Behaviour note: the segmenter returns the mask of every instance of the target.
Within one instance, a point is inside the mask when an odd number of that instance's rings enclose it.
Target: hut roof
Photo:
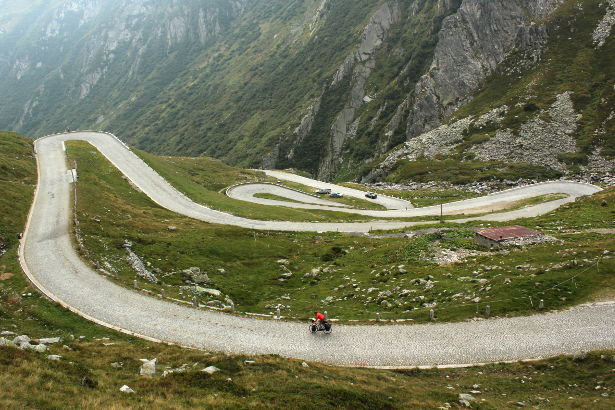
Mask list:
[[[539,235],[543,233],[520,226],[506,226],[504,227],[499,227],[476,230],[477,234],[487,238],[495,241],[499,241],[508,239],[529,237]]]

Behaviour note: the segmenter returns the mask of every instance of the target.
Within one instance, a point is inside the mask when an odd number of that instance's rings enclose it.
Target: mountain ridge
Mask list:
[[[128,142],[155,153],[212,156],[241,167],[298,168],[322,179],[382,179],[391,171],[389,150],[401,144],[417,144],[425,135],[462,118],[466,113],[476,119],[493,110],[508,107],[501,120],[503,129],[490,122],[488,135],[469,125],[453,151],[437,154],[457,156],[459,161],[473,160],[515,162],[523,159],[523,154],[494,157],[475,147],[475,142],[507,141],[536,115],[548,115],[550,104],[569,91],[577,126],[556,138],[570,138],[566,150],[552,154],[546,164],[560,172],[576,172],[597,158],[606,163],[599,172],[608,172],[613,154],[613,122],[607,107],[613,105],[608,78],[613,71],[606,56],[613,47],[610,35],[615,4],[593,0],[436,0],[359,0],[351,5],[324,0],[282,2],[199,0],[172,2],[132,0],[119,7],[103,7],[101,0],[75,0],[41,12],[13,49],[6,44],[17,32],[7,33],[7,18],[0,13],[0,59],[12,64],[0,64],[0,89],[11,101],[0,108],[0,126],[35,136],[68,128],[104,128],[124,137]],[[519,112],[521,93],[495,101],[485,98],[504,76],[512,89],[531,80],[541,85],[538,70],[558,78],[559,83],[538,93],[536,101],[523,97],[528,110]],[[543,58],[548,54],[561,58],[565,49],[599,68],[590,70],[605,80],[595,82],[574,65],[549,69]],[[567,25],[576,50],[561,41],[561,25]],[[591,101],[600,93],[607,101],[597,114]],[[572,84],[565,76],[578,76],[583,87]],[[588,134],[601,131],[603,138],[592,138]],[[516,144],[521,151],[529,148]]]

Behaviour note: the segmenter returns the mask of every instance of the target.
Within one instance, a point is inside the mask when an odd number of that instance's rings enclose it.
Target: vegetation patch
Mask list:
[[[387,208],[377,203],[375,203],[369,200],[354,197],[350,196],[344,196],[341,198],[330,197],[329,195],[318,195],[323,199],[324,199],[342,204],[351,206],[352,208],[370,210],[386,210]],[[298,183],[290,181],[280,181],[279,184],[286,186],[290,188],[299,190],[303,192],[314,193],[318,190],[315,188]]]
[[[377,193],[407,200],[412,203],[415,207],[423,207],[458,201],[465,199],[470,199],[479,196],[476,192],[466,189],[454,187],[452,188],[434,188],[412,189],[397,189],[373,187],[373,186],[366,187],[362,185],[354,183],[342,183],[341,185],[356,189],[368,190]]]
[[[204,157],[161,157],[141,151],[135,151],[143,160],[175,187],[194,201],[205,205],[211,208],[252,219],[271,220],[306,221],[323,221],[327,220],[346,221],[366,220],[370,217],[333,211],[319,211],[304,209],[283,208],[252,203],[230,198],[224,194],[223,190],[227,187],[232,185],[249,182],[275,182],[275,180],[267,177],[262,172],[243,170],[228,166],[217,160]],[[75,147],[85,147],[84,143],[70,142]],[[344,202],[356,204],[359,200],[354,202],[346,197]],[[305,192],[309,192],[313,189],[301,186]],[[290,184],[286,186],[298,189],[295,185]]]
[[[70,409],[93,408],[109,409],[124,408],[138,409],[161,408],[175,409],[196,408],[324,408],[369,409],[435,408],[446,405],[458,406],[460,394],[474,394],[476,408],[511,408],[521,406],[550,406],[556,408],[568,408],[571,403],[581,408],[612,409],[614,351],[602,351],[572,358],[562,357],[528,363],[500,364],[458,369],[434,370],[382,370],[338,367],[268,356],[228,355],[183,349],[172,346],[123,339],[113,334],[108,336],[69,337],[43,354],[0,346],[0,382],[4,387],[0,393],[0,403],[5,408],[63,408]],[[140,358],[158,358],[157,371],[153,377],[139,377]],[[221,370],[211,375],[200,371],[206,366],[214,366]],[[118,391],[123,384],[129,386],[135,393],[128,394]],[[47,353],[61,356],[56,362],[45,358]]]
[[[257,193],[253,195],[256,198],[268,199],[273,200],[286,202],[295,203],[302,203],[302,202],[289,198],[273,194],[267,193]]]
[[[393,170],[387,177],[387,182],[396,183],[444,181],[460,185],[478,181],[532,179],[544,180],[549,179],[556,179],[562,175],[560,172],[546,168],[525,163],[506,163],[495,161],[466,161],[450,158],[437,160],[419,159],[415,161],[402,160],[398,162]]]
[[[69,152],[80,164],[80,182],[78,186],[78,218],[88,257],[96,267],[107,272],[114,281],[132,287],[136,278],[144,291],[161,294],[190,303],[195,296],[201,305],[245,312],[273,314],[279,306],[284,317],[305,320],[315,308],[327,310],[332,317],[344,320],[370,320],[379,312],[383,319],[411,319],[417,322],[428,321],[428,309],[436,309],[439,320],[462,320],[480,315],[488,303],[493,315],[511,315],[532,313],[536,310],[535,300],[544,299],[547,309],[557,309],[591,299],[597,290],[611,288],[613,279],[608,273],[614,262],[604,251],[615,252],[615,243],[610,236],[572,232],[605,226],[605,221],[613,221],[613,189],[600,193],[604,199],[596,202],[594,197],[584,198],[553,213],[545,218],[555,218],[558,224],[545,224],[541,218],[519,222],[525,226],[556,236],[561,241],[493,253],[480,251],[474,244],[472,231],[466,228],[406,237],[399,235],[383,239],[328,233],[296,233],[255,231],[204,223],[176,215],[158,207],[142,194],[133,190],[115,169],[89,147],[80,143],[69,145]],[[143,281],[127,261],[126,239],[133,244],[131,249],[161,282],[157,284]],[[208,277],[201,283],[183,272],[195,266]],[[213,289],[221,293],[217,296],[203,289]]]

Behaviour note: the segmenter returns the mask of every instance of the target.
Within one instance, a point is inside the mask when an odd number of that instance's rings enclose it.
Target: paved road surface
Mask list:
[[[282,186],[269,183],[246,183],[233,186],[226,190],[226,195],[234,199],[265,205],[280,206],[284,206],[301,209],[322,209],[340,211],[340,208],[347,208],[349,205],[325,199],[326,195],[321,198]],[[287,200],[263,198],[254,196],[258,194],[271,194],[297,202],[291,202]]]
[[[283,171],[277,170],[265,170],[264,172],[269,176],[279,179],[298,183],[317,189],[327,188],[332,190],[332,192],[338,192],[344,194],[344,195],[361,199],[365,199],[365,191],[350,188],[330,183],[319,181]],[[381,205],[388,209],[409,209],[414,206],[409,201],[384,195],[378,195],[378,198],[370,201]]]
[[[474,215],[492,213],[486,219],[509,220],[521,217],[534,216],[548,212],[580,196],[595,192],[595,187],[584,184],[560,181],[533,185],[499,192],[482,197],[443,204],[442,213],[446,215]],[[440,215],[441,210],[440,205],[418,208],[410,208],[402,210],[368,210],[347,208],[339,208],[343,205],[330,201],[325,201],[288,188],[267,183],[248,183],[231,187],[226,192],[229,197],[239,200],[266,205],[274,205],[295,208],[333,211],[370,216],[376,218],[401,218]],[[568,193],[568,197],[520,209],[515,214],[511,211],[502,216],[496,212],[511,207],[518,201],[546,194],[547,193]],[[289,199],[289,201],[260,198],[254,195],[268,193]],[[469,220],[483,219],[475,217]]]
[[[220,223],[248,221],[195,205],[172,189],[116,140],[103,133],[73,133],[45,138],[36,142],[39,164],[39,185],[20,251],[21,263],[29,277],[40,290],[56,301],[87,318],[103,325],[151,339],[200,348],[234,353],[279,354],[283,356],[342,365],[404,367],[423,365],[457,365],[510,360],[529,359],[600,349],[615,349],[615,303],[606,303],[579,307],[566,311],[526,317],[460,323],[405,326],[398,325],[376,326],[335,326],[333,335],[310,335],[305,324],[252,319],[199,310],[174,304],[115,285],[88,267],[76,254],[69,235],[71,186],[67,181],[67,168],[61,140],[82,139],[92,143],[154,200],[171,209],[189,216],[211,218]],[[278,226],[270,222],[258,222],[262,227]]]

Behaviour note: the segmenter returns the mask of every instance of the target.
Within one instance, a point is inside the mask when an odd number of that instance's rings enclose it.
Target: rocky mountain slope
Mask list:
[[[348,178],[381,179],[419,158],[423,167],[444,159],[495,167],[520,162],[560,173],[577,172],[583,167],[607,172],[615,151],[613,139],[613,43],[610,34],[615,12],[613,0],[358,0],[351,3],[322,0],[261,0],[119,1],[85,0],[34,2],[26,12],[13,0],[3,0],[0,15],[0,94],[10,97],[0,108],[0,127],[36,136],[68,128],[104,128],[115,132],[139,147],[159,153],[214,156],[245,167],[296,167],[323,179]]]
[[[435,162],[454,161],[458,164],[474,164],[478,161],[486,168],[501,169],[504,164],[517,163],[532,167],[537,176],[545,172],[548,176],[572,174],[592,174],[602,175],[615,172],[615,83],[613,75],[615,64],[615,48],[610,36],[610,30],[615,21],[615,2],[566,2],[551,16],[544,21],[536,47],[515,49],[503,60],[473,93],[468,94],[468,103],[446,118],[444,124],[409,140],[389,154],[363,180],[411,178],[413,164],[417,159]]]

